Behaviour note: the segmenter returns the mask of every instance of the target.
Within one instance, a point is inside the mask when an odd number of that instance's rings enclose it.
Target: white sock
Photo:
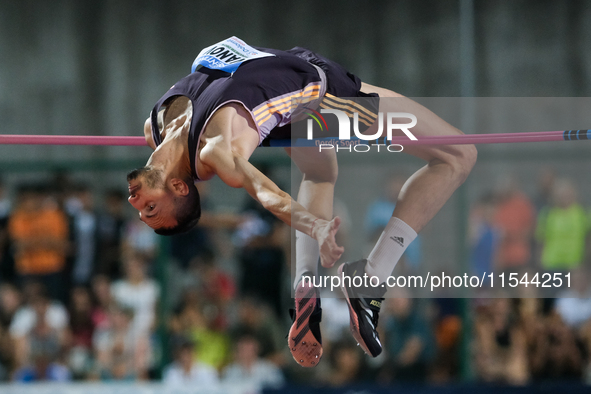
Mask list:
[[[314,276],[316,276],[318,272],[318,264],[320,255],[318,242],[316,240],[302,232],[296,230],[296,246],[295,244],[296,252],[296,267],[293,287],[295,288],[304,273],[309,272]]]
[[[409,244],[417,237],[417,233],[407,224],[403,221],[393,216],[389,221],[369,256],[365,271],[368,276],[377,276],[381,283],[386,281],[391,274],[395,266],[398,262]]]

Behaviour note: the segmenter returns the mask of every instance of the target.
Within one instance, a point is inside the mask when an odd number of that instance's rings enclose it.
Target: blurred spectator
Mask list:
[[[385,313],[383,317],[384,347],[388,359],[380,372],[381,380],[385,382],[398,381],[412,381],[416,382],[423,381],[427,375],[427,368],[432,356],[433,341],[430,326],[422,312],[426,309],[414,304],[420,301],[408,297],[408,292],[397,289],[390,294],[396,297],[385,299]]]
[[[368,236],[368,243],[373,247],[378,240],[382,232],[386,226],[394,211],[399,194],[406,179],[397,174],[392,174],[384,184],[384,192],[383,196],[374,201],[369,206],[365,218],[365,229]],[[397,266],[397,270],[416,270],[421,261],[421,236],[418,236],[407,248],[401,260]]]
[[[240,264],[240,273],[239,286],[241,294],[247,294],[265,300],[271,307],[278,318],[284,316],[284,310],[282,301],[284,296],[283,279],[287,272],[286,267],[286,251],[289,247],[289,229],[272,214],[250,197],[242,210],[242,220],[238,226],[234,235],[234,243],[239,247],[238,256]],[[260,170],[269,176],[269,168],[264,167]]]
[[[13,318],[10,328],[10,332],[11,336],[15,342],[15,353],[17,366],[23,366],[27,364],[31,349],[31,342],[37,329],[42,332],[50,331],[58,339],[60,347],[64,343],[66,331],[68,323],[68,313],[65,307],[61,303],[49,299],[47,295],[45,287],[39,282],[30,282],[25,285],[25,292],[26,303],[18,309]]]
[[[148,336],[144,333],[138,333],[132,327],[133,311],[128,308],[121,308],[113,306],[109,312],[109,326],[96,329],[93,336],[93,344],[96,354],[97,365],[101,378],[105,380],[129,380],[146,379],[149,360]]]
[[[196,185],[199,192],[202,210],[200,219],[197,227],[191,231],[181,236],[173,236],[171,239],[172,256],[179,262],[181,268],[187,268],[191,259],[199,255],[203,250],[210,249],[215,250],[217,256],[224,259],[233,257],[234,249],[229,239],[227,230],[233,231],[242,219],[241,216],[227,210],[215,211],[215,204],[210,196],[210,186],[208,182],[200,182]]]
[[[227,363],[228,359],[230,346],[228,337],[225,331],[214,328],[212,321],[203,316],[202,311],[193,311],[194,324],[191,328],[191,339],[196,343],[196,352],[194,356],[196,359],[217,369],[219,369]]]
[[[217,387],[219,383],[218,371],[212,367],[194,360],[194,343],[184,338],[177,346],[175,357],[175,362],[165,368],[163,375],[163,382],[166,386],[189,387],[206,388],[211,390]]]
[[[152,366],[153,361],[151,335],[155,326],[156,304],[160,294],[160,289],[157,282],[147,276],[147,266],[145,254],[127,254],[124,258],[124,277],[120,280],[115,281],[111,286],[110,293],[114,302],[121,307],[130,310],[132,318],[129,328],[141,341],[139,346],[144,359],[140,369],[134,369],[140,379],[146,378],[147,369]],[[130,378],[129,362],[118,357],[114,357],[119,366],[111,371],[112,378],[117,380]],[[111,313],[109,319],[113,317]]]
[[[97,216],[94,210],[94,200],[92,190],[86,186],[79,186],[74,194],[76,201],[75,203],[67,204],[72,206],[70,213],[72,220],[73,257],[72,278],[74,284],[88,284],[91,276],[94,271],[96,262],[96,256],[98,248],[97,241]]]
[[[13,317],[20,306],[21,298],[19,291],[11,284],[6,283],[0,285],[0,381],[7,380],[9,371],[13,370],[15,362],[15,357],[13,345],[13,342],[9,334],[9,328],[12,321]]]
[[[71,379],[71,374],[67,367],[62,363],[61,357],[64,342],[65,332],[61,324],[58,325],[46,318],[49,304],[47,299],[45,299],[43,293],[39,292],[36,299],[32,303],[36,314],[35,318],[34,325],[26,337],[26,346],[20,347],[20,349],[26,349],[27,353],[26,364],[22,367],[15,371],[14,380],[22,382],[28,382],[48,380],[51,381],[67,381]]]
[[[69,349],[68,360],[75,377],[80,378],[84,377],[90,368],[92,353],[92,340],[95,328],[95,323],[93,319],[93,306],[91,296],[89,290],[85,287],[81,286],[77,286],[72,289],[71,293],[69,311],[70,320],[69,325],[68,345]]]
[[[280,388],[284,383],[284,378],[280,369],[270,362],[259,357],[259,343],[254,336],[244,335],[237,339],[235,346],[234,358],[234,362],[227,367],[224,372],[224,382],[245,387],[249,387],[253,388],[253,392],[258,392],[264,388]]]
[[[232,327],[231,334],[235,342],[244,335],[250,335],[256,338],[258,353],[261,357],[271,359],[277,364],[283,364],[283,359],[284,339],[285,335],[277,320],[271,312],[268,305],[263,301],[250,296],[244,296],[239,302],[238,314],[239,314],[237,323]]]
[[[212,243],[209,230],[201,223],[189,231],[184,233],[175,235],[170,238],[170,246],[171,256],[179,265],[184,270],[189,268],[191,260],[200,256],[203,250],[209,249],[209,247]]]
[[[470,212],[469,221],[469,238],[471,246],[471,264],[472,274],[480,277],[486,273],[487,275],[493,272],[497,253],[500,236],[499,230],[495,228],[494,221],[496,204],[493,193],[488,193],[478,200]]]
[[[547,341],[546,316],[548,311],[545,308],[545,304],[543,299],[530,297],[524,298],[518,300],[517,323],[522,330],[525,338],[527,355],[527,363],[530,377],[534,381],[543,379],[543,375],[547,356]]]
[[[192,287],[184,290],[180,300],[179,305],[175,307],[174,312],[169,322],[169,326],[173,334],[179,338],[183,338],[189,335],[192,331],[194,327],[204,325],[204,318],[200,311],[201,309],[200,297],[198,289]]]
[[[585,353],[586,357],[586,361],[583,361],[587,364],[583,366],[584,370],[584,381],[587,385],[591,384],[591,329],[591,320],[587,320],[580,328],[578,331],[579,338],[582,344],[582,347]]]
[[[119,278],[121,274],[120,269],[120,263],[123,247],[123,235],[126,222],[125,209],[127,203],[127,199],[125,194],[119,190],[113,189],[106,192],[104,202],[104,209],[99,212],[97,222],[97,230],[98,242],[96,272],[107,276],[112,279]]]
[[[207,305],[203,306],[200,302],[199,290],[195,289],[190,289],[185,291],[180,305],[176,310],[170,323],[171,329],[174,335],[181,338],[186,337],[191,339],[195,345],[195,349],[194,358],[199,361],[220,370],[228,362],[229,345],[229,341],[225,332],[214,327],[212,316],[206,317],[203,312],[203,309],[207,309]]]
[[[68,213],[73,209],[75,209],[80,205],[76,198],[71,198],[75,188],[71,173],[66,170],[54,170],[51,175],[48,183],[58,207]]]
[[[574,354],[575,358],[569,361],[574,367],[577,363],[577,358],[581,358],[581,367],[585,383],[591,384],[591,286],[589,283],[589,273],[588,269],[577,269],[572,271],[572,288],[562,292],[556,301],[555,308],[562,321],[569,327],[576,340],[577,348],[572,347],[572,341],[570,349]]]
[[[536,236],[542,247],[541,264],[544,269],[552,272],[569,270],[581,266],[585,255],[585,241],[591,227],[590,221],[586,211],[579,203],[575,186],[571,181],[561,179],[556,182],[552,195],[552,205],[544,207],[539,214]]]
[[[30,344],[30,364],[20,368],[15,371],[13,379],[18,382],[25,383],[41,381],[64,382],[70,381],[72,377],[69,368],[59,361],[60,347],[59,341],[56,334],[51,332],[51,330],[43,320],[39,320],[39,325],[35,328],[33,337]]]
[[[342,386],[357,383],[364,377],[363,362],[364,358],[363,353],[359,351],[359,348],[352,338],[348,338],[332,344],[329,357],[330,366],[330,370],[326,376],[326,382],[332,386]]]
[[[92,281],[92,293],[96,304],[93,309],[92,316],[93,323],[95,327],[105,328],[109,326],[109,311],[114,302],[111,292],[111,283],[108,277],[104,275],[96,275]]]
[[[203,250],[200,254],[191,260],[189,264],[190,269],[186,278],[187,280],[186,286],[198,289],[199,295],[203,304],[207,306],[206,314],[208,315],[208,320],[212,320],[212,327],[216,329],[225,329],[227,325],[228,306],[235,296],[236,288],[233,278],[218,267],[214,253],[208,248]]]
[[[518,385],[526,384],[530,376],[528,365],[526,336],[523,328],[515,317],[511,304],[511,300],[506,298],[486,300],[478,309],[474,320],[476,359],[476,369],[481,381]]]
[[[537,213],[543,208],[548,206],[552,204],[552,196],[556,179],[556,175],[553,169],[549,168],[544,168],[540,173],[538,178],[537,187],[537,192],[534,200]]]
[[[187,269],[191,260],[200,256],[201,252],[206,249],[210,249],[209,245],[213,244],[210,229],[210,225],[214,224],[215,220],[211,220],[211,216],[215,216],[211,213],[211,201],[209,197],[209,184],[200,181],[198,188],[202,212],[202,217],[196,227],[186,233],[174,235],[170,239],[170,246],[171,256],[179,265],[183,269]]]
[[[441,384],[451,382],[454,378],[458,376],[460,363],[460,353],[459,349],[462,330],[462,321],[460,315],[460,304],[461,300],[453,298],[441,298],[433,300],[434,310],[434,333],[436,346],[436,350],[433,362],[431,368],[430,378],[432,382]]]
[[[0,383],[8,380],[9,376],[9,372],[13,366],[12,358],[13,360],[13,350],[12,343],[9,336],[6,332],[6,328],[0,327]]]
[[[502,270],[513,270],[513,272],[524,271],[529,263],[531,258],[531,248],[533,232],[535,221],[535,213],[533,205],[530,200],[520,189],[516,179],[510,178],[505,180],[499,191],[499,199],[494,217],[494,224],[500,231],[501,237],[498,249],[497,258],[497,267]]]
[[[229,253],[225,256],[231,256],[233,249],[225,240],[219,239],[221,234],[214,230],[225,229],[231,229],[235,227],[238,221],[237,215],[230,213],[219,213],[215,212],[209,190],[210,186],[207,182],[201,182],[196,185],[200,196],[201,208],[201,218],[197,226],[185,233],[174,235],[170,237],[170,254],[172,258],[182,270],[188,269],[191,260],[196,257],[199,257],[204,250],[208,250],[214,249],[218,252]],[[212,245],[222,246],[223,250],[218,247],[212,247]]]
[[[14,267],[14,263],[10,249],[10,241],[8,233],[8,221],[11,211],[11,203],[6,192],[2,178],[0,178],[0,283],[13,281],[15,276]]]
[[[122,252],[123,260],[133,255],[140,255],[146,262],[152,262],[155,258],[158,245],[158,237],[151,228],[141,221],[140,221],[135,218],[132,220],[128,220],[125,226],[123,238],[123,247]]]
[[[571,328],[578,329],[587,323],[591,322],[591,285],[589,282],[589,273],[580,269],[571,272],[571,288],[561,293],[556,301],[555,306],[557,312],[565,323]]]
[[[545,329],[546,335],[544,339],[541,361],[541,366],[537,378],[544,381],[555,380],[568,380],[581,379],[584,366],[584,362],[582,350],[573,331],[564,323],[558,313],[552,311],[547,318],[545,324]]]
[[[9,235],[13,243],[16,268],[16,272],[22,282],[32,279],[40,280],[44,283],[53,298],[64,300],[66,296],[63,275],[68,247],[68,223],[67,218],[47,192],[39,189],[23,188],[19,191],[18,206],[9,219]]]
[[[9,328],[13,318],[19,308],[21,304],[21,295],[17,288],[12,284],[6,283],[1,285],[0,286],[0,327],[7,329]]]
[[[278,223],[268,224],[261,219],[251,215],[250,219],[246,219],[241,226],[242,231],[248,226],[253,225],[252,231],[263,231],[260,235],[254,236],[240,251],[238,255],[240,262],[240,289],[242,294],[249,294],[268,301],[276,316],[280,316],[284,313],[282,301],[283,297],[283,276],[285,272],[286,257],[282,243],[285,239],[276,235],[282,231],[283,225]],[[259,225],[263,226],[266,230],[254,230]]]
[[[111,294],[115,302],[126,308],[130,308],[133,312],[134,317],[132,327],[139,334],[144,334],[153,328],[155,321],[155,310],[160,290],[158,284],[153,280],[147,277],[147,263],[141,255],[127,256],[124,262],[124,278],[113,283],[111,287]]]

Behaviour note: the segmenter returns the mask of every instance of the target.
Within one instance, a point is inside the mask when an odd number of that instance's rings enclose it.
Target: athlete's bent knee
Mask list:
[[[454,157],[453,164],[455,172],[462,183],[466,178],[467,178],[475,164],[477,159],[477,148],[473,145],[462,145],[457,148],[457,153]]]

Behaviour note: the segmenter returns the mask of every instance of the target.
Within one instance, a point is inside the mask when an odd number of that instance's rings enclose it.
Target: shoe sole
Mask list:
[[[341,289],[345,297],[349,309],[350,317],[350,330],[352,335],[359,345],[368,356],[374,357],[369,350],[359,331],[359,324],[357,315],[352,307],[348,293],[343,283],[341,283]],[[339,267],[338,272],[339,277],[343,278],[343,270],[345,263]]]
[[[296,302],[295,306],[296,310],[295,320],[290,328],[288,336],[288,343],[290,351],[295,361],[303,367],[315,367],[319,363],[323,353],[322,345],[315,337],[310,328],[309,323],[309,319],[315,308],[317,301],[317,291],[312,287],[297,286],[295,298]]]

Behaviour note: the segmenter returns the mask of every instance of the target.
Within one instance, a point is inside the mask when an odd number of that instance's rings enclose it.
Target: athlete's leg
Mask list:
[[[382,278],[389,275],[408,244],[407,239],[412,240],[421,229],[432,219],[454,192],[465,180],[475,163],[477,155],[476,148],[472,145],[441,145],[437,146],[418,145],[404,147],[404,152],[425,160],[427,164],[412,175],[402,187],[392,218],[368,259],[368,270]],[[451,135],[463,134],[462,132],[449,124],[423,106],[414,101],[392,91],[362,83],[362,91],[368,93],[376,93],[385,100],[380,100],[380,112],[410,112],[418,118],[418,124],[410,130],[418,139],[422,136]],[[404,238],[403,246],[392,240],[397,238]]]
[[[403,148],[405,152],[425,160],[428,164],[417,171],[406,181],[400,192],[393,215],[367,259],[341,265],[339,272],[348,276],[356,276],[365,271],[368,275],[377,277],[380,283],[385,282],[408,245],[422,228],[431,220],[458,187],[463,183],[476,161],[476,148],[471,145],[456,145],[452,146],[408,146]],[[351,330],[354,337],[367,353],[375,357],[381,353],[382,347],[376,328],[381,305],[386,289],[380,287],[360,289],[343,285],[342,289],[347,300],[351,316]],[[417,117],[419,123],[410,131],[418,138],[424,136],[461,134],[461,132],[419,104],[394,92],[363,83],[361,90],[366,93],[376,93],[381,97],[379,110],[384,114],[388,112],[404,112],[411,113]]]
[[[418,145],[404,147],[404,152],[425,160],[428,164],[411,176],[404,185],[398,198],[394,215],[404,221],[418,232],[431,220],[453,193],[466,179],[476,161],[477,153],[475,145],[441,145],[437,146]],[[395,97],[396,99],[381,100],[380,109],[381,113],[392,112],[406,112],[414,114],[418,120],[417,125],[411,129],[412,133],[419,138],[423,136],[455,135],[464,133],[452,126],[423,106],[414,101],[392,91],[363,83],[361,90],[367,93],[376,93],[385,98]]]
[[[320,152],[315,148],[286,148],[287,152],[303,175],[297,198],[298,202],[314,215],[322,219],[331,220],[333,216],[333,207],[334,187],[338,173],[336,154],[330,150]],[[317,241],[303,233],[296,231],[296,266],[294,287],[305,272],[316,274],[318,269],[319,249]]]
[[[296,230],[296,270],[294,283],[295,293],[295,310],[292,316],[294,320],[288,335],[288,344],[292,355],[299,364],[305,367],[312,367],[317,365],[322,356],[322,345],[320,329],[321,311],[319,290],[301,279],[303,275],[314,277],[317,273],[320,254],[318,241]],[[333,203],[334,187],[337,176],[337,170],[336,153],[329,151],[320,152],[315,148],[294,148],[286,150],[303,174],[297,201],[311,213],[322,219],[331,220],[333,213]]]

